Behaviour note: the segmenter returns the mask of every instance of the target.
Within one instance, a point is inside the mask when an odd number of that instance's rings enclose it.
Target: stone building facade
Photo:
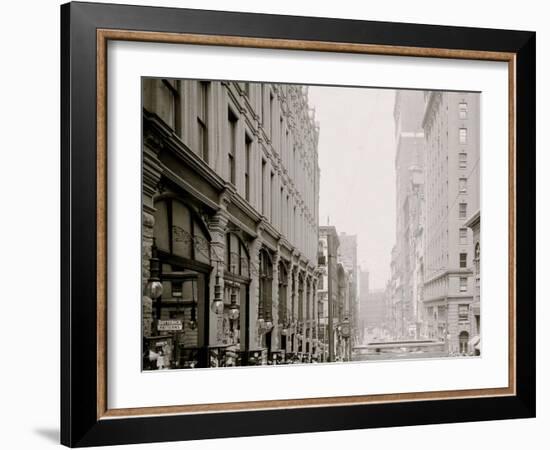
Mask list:
[[[469,153],[471,161],[477,162],[470,167],[470,175],[468,179],[468,189],[470,193],[469,201],[470,211],[464,225],[472,230],[473,264],[473,301],[470,307],[473,320],[472,327],[472,337],[469,344],[469,352],[480,353],[480,337],[481,333],[480,326],[480,311],[481,307],[480,302],[481,251],[480,212],[480,166],[479,159],[480,157],[479,146],[472,146]]]
[[[357,235],[351,235],[341,231],[339,238],[340,245],[338,251],[338,257],[349,277],[349,309],[347,318],[350,323],[350,328],[351,332],[350,341],[356,344],[358,343],[358,339],[360,326],[359,321],[359,312],[360,308],[359,301],[359,272],[357,260],[357,256],[358,242]]]
[[[479,147],[480,143],[479,124],[479,93],[426,92],[423,125],[425,135],[427,158],[425,183],[426,199],[424,305],[429,336],[445,340],[450,352],[456,354],[470,353],[470,339],[477,334],[474,304],[474,259],[473,234],[466,224],[467,219],[479,208],[479,183]]]
[[[350,271],[348,272],[339,257],[339,249],[341,244],[338,232],[334,226],[320,226],[319,231],[319,271],[320,275],[318,284],[319,330],[319,340],[322,351],[321,360],[330,362],[347,360],[351,359],[352,345],[352,325],[350,319],[350,311],[352,306],[350,292],[353,288]]]
[[[421,234],[422,228],[422,207],[424,195],[424,184],[425,146],[422,122],[424,103],[424,95],[422,91],[396,91],[394,114],[396,146],[395,162],[396,184],[396,237],[395,246],[392,252],[392,273],[394,274],[392,299],[394,324],[394,335],[399,338],[409,338],[418,337],[420,326],[420,314],[418,306],[418,282],[422,268],[422,262],[419,250],[422,244]]]
[[[319,173],[317,146],[319,129],[308,103],[307,89],[303,86],[198,80],[150,79],[143,79],[143,221],[143,322],[144,350],[162,351],[170,367],[203,367],[283,363],[291,360],[310,361],[317,352],[317,273]],[[162,294],[150,291],[152,255],[159,259]]]

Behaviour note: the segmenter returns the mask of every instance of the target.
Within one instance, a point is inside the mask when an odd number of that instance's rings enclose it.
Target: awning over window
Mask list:
[[[473,349],[479,350],[480,348],[480,336],[478,335],[470,339],[468,343],[470,347],[475,348]]]

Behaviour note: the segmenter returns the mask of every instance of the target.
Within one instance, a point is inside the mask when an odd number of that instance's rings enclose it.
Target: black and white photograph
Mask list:
[[[480,283],[480,92],[424,90],[143,77],[142,82],[142,371],[268,365],[340,363],[429,358],[469,358],[482,356]]]

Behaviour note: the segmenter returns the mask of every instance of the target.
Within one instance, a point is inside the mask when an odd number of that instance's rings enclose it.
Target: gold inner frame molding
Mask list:
[[[107,29],[97,29],[97,36],[97,342],[97,419],[109,419],[122,417],[176,414],[188,414],[335,406],[413,401],[440,400],[482,397],[512,396],[516,394],[516,191],[515,139],[516,119],[516,53],[363,44],[349,43],[256,38],[229,36],[186,34]],[[107,44],[110,40],[240,47],[385,55],[499,61],[508,63],[509,128],[508,133],[509,143],[508,196],[509,215],[508,230],[509,262],[509,324],[508,387],[498,388],[456,390],[370,395],[327,397],[219,403],[192,405],[156,406],[136,408],[109,409],[107,402],[107,293],[106,289],[107,271],[107,117]]]

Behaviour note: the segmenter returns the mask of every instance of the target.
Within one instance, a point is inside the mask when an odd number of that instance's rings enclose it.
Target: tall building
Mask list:
[[[351,274],[339,258],[339,249],[341,244],[339,234],[334,226],[320,226],[319,231],[319,270],[320,274],[318,286],[319,339],[323,350],[320,358],[324,361],[339,361],[351,358],[351,349],[353,344],[351,337],[350,306]]]
[[[363,321],[363,325],[368,331],[368,335],[376,335],[378,338],[383,336],[387,327],[387,312],[386,289],[376,289],[366,292],[362,291],[361,298],[361,316]]]
[[[357,250],[358,246],[357,235],[349,235],[342,231],[339,235],[340,245],[338,251],[338,257],[349,276],[349,306],[348,317],[351,327],[351,341],[358,343],[357,338],[359,330],[358,314],[359,312],[359,280],[357,258]]]
[[[395,336],[402,338],[418,337],[420,325],[419,311],[417,306],[418,298],[417,280],[421,262],[418,257],[417,248],[421,241],[418,237],[424,193],[423,178],[424,180],[425,151],[424,132],[422,128],[422,121],[424,105],[424,95],[422,91],[396,91],[394,114],[396,141],[395,167],[396,179],[396,241],[392,256],[393,272],[395,276],[392,297]]]
[[[478,333],[474,311],[474,256],[472,230],[467,227],[467,220],[479,210],[479,93],[425,92],[425,111],[423,120],[427,157],[425,184],[426,200],[424,300],[425,316],[428,326],[430,336],[446,340],[450,353],[470,353],[470,339]]]
[[[366,313],[364,308],[364,304],[370,288],[370,275],[369,271],[365,269],[359,268],[359,284],[360,288],[359,293],[359,330],[360,328],[359,337],[359,343],[365,343],[365,334],[367,325],[366,322],[367,318]]]
[[[480,259],[481,257],[480,224],[480,157],[479,146],[471,146],[469,149],[470,160],[474,162],[468,170],[467,161],[466,162],[466,169],[468,172],[469,210],[464,226],[470,228],[472,232],[473,264],[473,301],[471,305],[471,316],[473,316],[471,345],[469,351],[479,354],[480,348]],[[466,110],[464,120],[468,120],[468,110]]]
[[[317,271],[319,175],[317,146],[319,130],[308,103],[307,87],[289,85],[147,78],[143,82],[143,332],[145,349],[162,350],[171,367],[204,367],[282,362],[289,356],[300,353],[304,362],[316,353],[317,317]],[[163,289],[150,290],[152,279],[159,279]]]

